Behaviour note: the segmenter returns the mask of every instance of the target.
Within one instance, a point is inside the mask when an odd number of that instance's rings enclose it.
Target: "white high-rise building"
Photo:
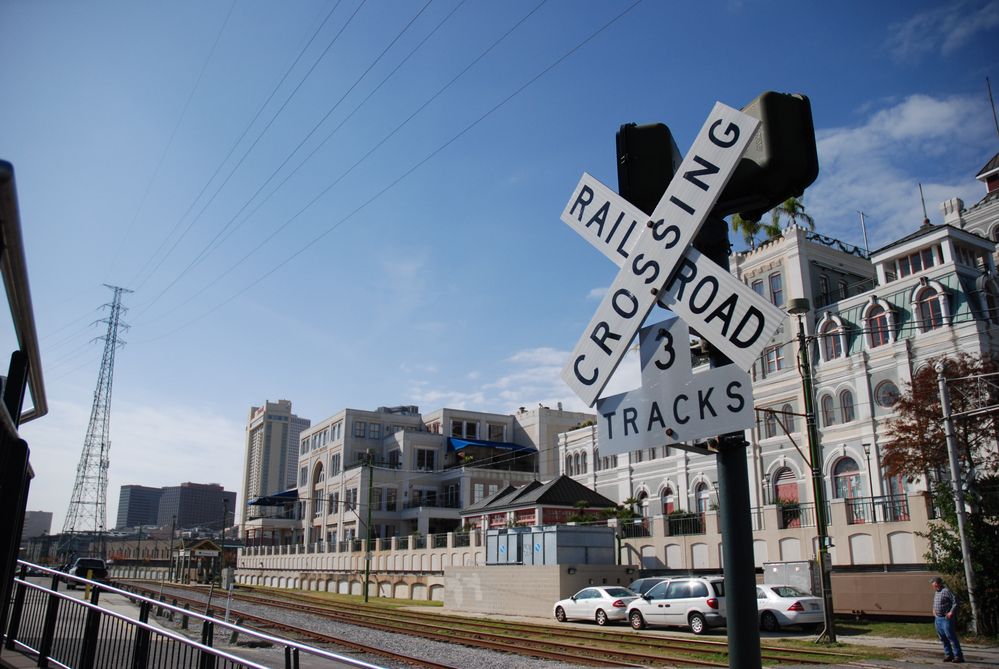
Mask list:
[[[295,487],[300,434],[310,426],[311,422],[292,413],[292,403],[286,399],[250,408],[246,431],[246,438],[242,500],[244,512],[241,516],[241,523],[268,513],[267,507],[245,506],[254,499],[280,492]]]

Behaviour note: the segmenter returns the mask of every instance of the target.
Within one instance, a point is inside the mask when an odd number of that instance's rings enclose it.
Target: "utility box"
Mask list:
[[[567,525],[515,528],[486,530],[486,565],[509,565],[513,564],[534,565],[578,564],[607,565],[616,565],[615,531],[610,526],[588,527]]]
[[[790,585],[816,596],[821,596],[821,576],[816,561],[812,560],[804,561],[776,562],[763,563],[764,584],[776,584]]]

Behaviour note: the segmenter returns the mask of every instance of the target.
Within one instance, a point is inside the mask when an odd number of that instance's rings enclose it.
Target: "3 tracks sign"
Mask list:
[[[751,385],[746,371],[778,330],[785,314],[690,246],[727,183],[758,126],[758,119],[717,102],[651,216],[646,215],[587,173],[582,176],[560,218],[621,268],[564,368],[561,377],[588,406],[598,405],[601,454],[613,454],[675,441],[698,439],[752,426],[753,416]],[[642,388],[597,401],[651,310],[657,304],[675,313],[681,320],[652,326],[642,331]],[[735,363],[697,374],[691,372],[688,357],[688,324]],[[664,356],[672,360],[664,366]]]

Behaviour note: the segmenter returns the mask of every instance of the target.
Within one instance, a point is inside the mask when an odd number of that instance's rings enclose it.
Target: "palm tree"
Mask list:
[[[731,225],[734,232],[741,233],[745,242],[751,249],[755,249],[756,237],[760,232],[762,228],[760,221],[747,219],[738,214],[732,215]]]
[[[782,218],[789,219],[789,224],[793,225],[797,225],[800,219],[810,230],[814,230],[814,218],[805,212],[805,207],[801,199],[794,197],[790,197],[776,207],[771,212],[771,221],[764,228],[768,235],[771,239],[781,235],[783,230],[781,223]]]

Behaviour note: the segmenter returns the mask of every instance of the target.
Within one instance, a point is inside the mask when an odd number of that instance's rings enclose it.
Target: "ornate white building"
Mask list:
[[[944,224],[924,223],[910,234],[867,255],[863,249],[796,227],[788,227],[782,237],[732,257],[732,273],[782,309],[791,298],[807,298],[812,308],[804,317],[822,456],[821,469],[830,510],[833,566],[841,570],[918,568],[927,547],[919,534],[934,513],[925,480],[887,479],[879,466],[895,399],[929,358],[961,352],[976,354],[999,353],[999,291],[994,256],[999,229],[999,155],[978,174],[991,191],[968,211],[958,199],[943,203]],[[629,541],[633,564],[657,570],[720,569],[721,541],[714,512],[718,505],[715,456],[700,455],[669,446],[601,457],[596,426],[563,434],[559,445],[564,472],[614,500],[637,499],[646,522]],[[812,559],[815,555],[813,504],[801,376],[798,371],[797,318],[791,315],[752,369],[757,426],[746,432],[754,527],[755,563]]]

